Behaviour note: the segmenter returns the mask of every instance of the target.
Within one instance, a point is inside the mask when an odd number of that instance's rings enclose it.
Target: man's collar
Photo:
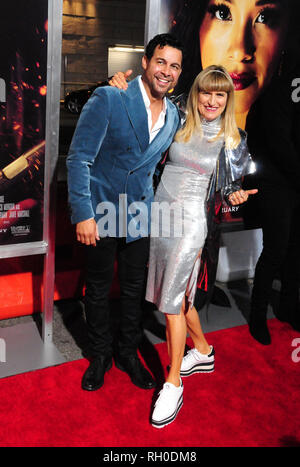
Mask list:
[[[141,75],[139,75],[138,78],[138,80],[140,88],[145,105],[147,109],[150,107],[150,100],[148,96],[144,85],[142,79]],[[163,106],[162,110],[165,114],[166,110],[166,97],[164,97],[163,100]]]

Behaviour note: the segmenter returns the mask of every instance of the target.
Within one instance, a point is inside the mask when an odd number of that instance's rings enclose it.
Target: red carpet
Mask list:
[[[184,379],[184,404],[174,423],[162,429],[155,429],[149,424],[150,409],[154,392],[139,389],[131,384],[127,375],[114,367],[106,374],[105,384],[100,390],[91,393],[81,390],[80,385],[82,375],[88,362],[84,359],[45,369],[6,378],[0,381],[0,446],[49,446],[156,447],[249,446],[300,446],[300,360],[300,334],[295,332],[286,324],[271,319],[269,326],[272,337],[272,345],[265,347],[255,342],[249,335],[247,325],[208,334],[208,340],[216,348],[216,365],[214,373],[194,375]],[[165,343],[154,347],[146,359],[156,375],[161,376],[168,362]],[[158,366],[159,358],[162,366]]]

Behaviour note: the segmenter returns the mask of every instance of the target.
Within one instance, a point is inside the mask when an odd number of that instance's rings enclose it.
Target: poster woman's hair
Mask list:
[[[209,0],[190,0],[184,1],[180,0],[175,2],[174,8],[172,14],[171,27],[170,32],[178,38],[186,47],[182,73],[176,88],[177,93],[187,92],[190,88],[195,78],[202,68],[200,54],[199,33],[199,29],[205,15]]]

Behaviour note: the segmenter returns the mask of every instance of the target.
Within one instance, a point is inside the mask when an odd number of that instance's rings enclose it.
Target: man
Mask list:
[[[257,162],[258,174],[258,199],[261,212],[261,218],[263,234],[263,250],[256,266],[253,289],[249,329],[252,336],[263,345],[271,344],[271,338],[267,325],[267,309],[271,294],[273,280],[280,274],[281,285],[279,305],[278,309],[273,311],[279,320],[289,323],[295,331],[300,332],[300,315],[299,296],[300,274],[300,184],[299,180],[300,166],[300,139],[299,135],[300,121],[300,102],[296,97],[295,83],[300,75],[300,62],[295,68],[275,78],[266,92],[253,115],[253,123],[260,131],[259,135],[248,139],[250,151]]]
[[[117,350],[114,356],[116,367],[128,373],[134,385],[148,390],[155,386],[154,380],[138,358],[137,351],[142,336],[140,303],[142,297],[149,246],[149,228],[151,205],[153,198],[152,178],[163,153],[169,146],[179,125],[178,109],[164,96],[176,84],[181,72],[182,48],[179,42],[168,34],[162,34],[153,38],[147,46],[142,62],[143,74],[130,82],[126,92],[113,87],[103,87],[96,90],[83,109],[74,134],[67,161],[68,173],[69,197],[72,213],[72,222],[76,224],[77,240],[85,245],[87,257],[85,307],[88,334],[91,346],[91,362],[82,379],[82,389],[94,391],[103,385],[105,372],[111,368],[113,351],[108,298],[114,270],[114,263],[117,255],[120,286],[121,318]],[[115,219],[109,218],[104,230],[106,209],[115,213]],[[141,215],[133,216],[139,210]]]

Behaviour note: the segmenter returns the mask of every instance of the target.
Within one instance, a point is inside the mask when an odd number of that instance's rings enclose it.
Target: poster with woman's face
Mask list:
[[[47,38],[48,0],[11,0],[1,5],[0,30],[1,43],[0,54],[0,245],[4,245],[29,242],[42,240],[43,230],[44,165],[45,143],[46,84],[47,74]]]
[[[248,113],[252,105],[269,84],[273,76],[278,73],[286,50],[294,40],[292,28],[295,0],[161,0],[161,9],[160,32],[172,32],[183,42],[186,48],[186,64],[180,84],[181,90],[189,88],[196,75],[204,68],[211,65],[222,65],[228,70],[233,80],[235,88],[235,100],[237,123],[241,128],[245,128]]]
[[[160,32],[171,32],[182,41],[185,47],[185,60],[182,73],[175,92],[179,94],[188,92],[194,79],[201,70],[211,65],[222,65],[227,69],[233,81],[235,90],[235,113],[238,126],[249,133],[249,114],[255,103],[261,98],[272,82],[292,60],[299,61],[300,56],[298,16],[300,11],[300,0],[161,0],[161,7]]]

